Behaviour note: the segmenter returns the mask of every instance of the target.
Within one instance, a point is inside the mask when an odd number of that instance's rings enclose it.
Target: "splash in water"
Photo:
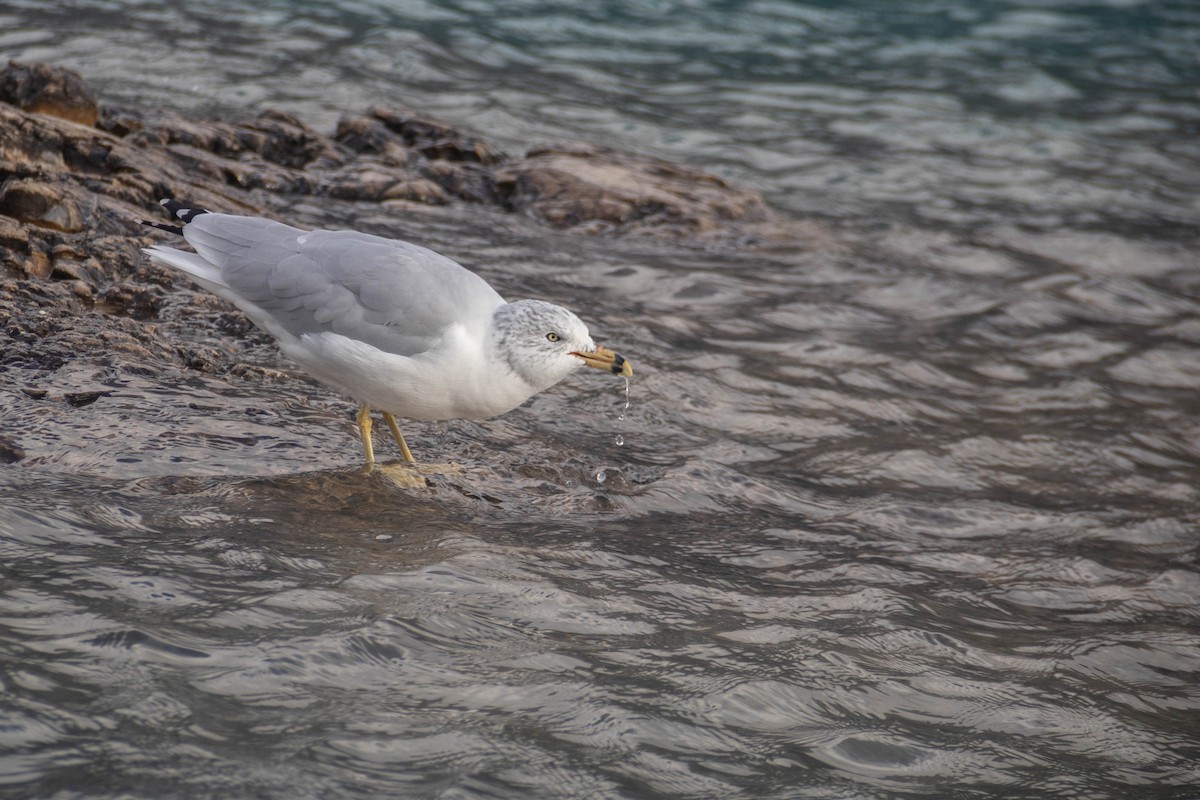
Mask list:
[[[623,422],[626,420],[626,415],[631,405],[630,395],[631,393],[631,382],[628,377],[624,377],[625,385],[625,403],[621,413],[618,415],[618,421]],[[624,438],[622,434],[618,433],[614,441],[617,446],[624,446]]]

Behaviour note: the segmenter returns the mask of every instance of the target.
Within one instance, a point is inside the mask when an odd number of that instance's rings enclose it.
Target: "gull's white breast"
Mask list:
[[[432,420],[462,418],[481,419],[505,413],[523,402],[536,391],[503,363],[490,359],[485,345],[456,325],[446,329],[438,342],[427,351],[411,356],[388,353],[368,344],[336,333],[326,332],[280,337],[282,349],[306,371],[321,382],[373,407],[407,418]]]

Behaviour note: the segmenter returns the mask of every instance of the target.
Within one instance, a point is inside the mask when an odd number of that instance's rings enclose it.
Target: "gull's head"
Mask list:
[[[580,367],[588,366],[626,377],[632,376],[632,367],[623,357],[594,343],[585,324],[572,312],[560,306],[537,300],[522,300],[501,306],[494,314],[495,340],[499,352],[513,371],[538,391],[549,387]]]

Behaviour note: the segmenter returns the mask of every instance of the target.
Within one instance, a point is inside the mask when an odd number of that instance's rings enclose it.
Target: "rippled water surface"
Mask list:
[[[537,797],[542,798],[1194,798],[1200,795],[1200,405],[1200,105],[1200,8],[1190,2],[726,2],[562,3],[28,2],[0,4],[0,56],[78,68],[106,102],[236,118],[275,105],[321,128],[374,102],[405,102],[520,151],[531,142],[577,138],[687,162],[753,187],[809,233],[808,246],[749,240],[694,244],[552,232],[533,221],[470,208],[397,213],[377,206],[298,201],[277,211],[305,225],[351,226],[411,238],[462,260],[511,297],[535,295],[573,306],[636,367],[628,411],[621,382],[580,374],[497,421],[407,425],[417,458],[458,464],[417,490],[359,470],[349,404],[298,378],[263,336],[216,330],[185,303],[168,304],[156,324],[171,335],[227,349],[261,370],[169,386],[82,358],[51,374],[2,376],[0,406],[31,383],[50,392],[35,418],[0,417],[0,428],[26,455],[0,472],[0,797],[59,798]],[[97,388],[109,393],[79,408],[61,398]]]

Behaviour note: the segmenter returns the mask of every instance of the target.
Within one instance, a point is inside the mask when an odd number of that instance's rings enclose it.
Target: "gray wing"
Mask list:
[[[429,349],[447,326],[458,323],[476,331],[490,320],[491,312],[505,301],[482,279],[446,257],[414,244],[351,231],[306,231],[265,219],[209,213],[200,215],[184,227],[185,238],[204,259],[218,268],[232,295],[247,301],[292,335],[333,332],[357,339],[389,352],[411,356]]]

